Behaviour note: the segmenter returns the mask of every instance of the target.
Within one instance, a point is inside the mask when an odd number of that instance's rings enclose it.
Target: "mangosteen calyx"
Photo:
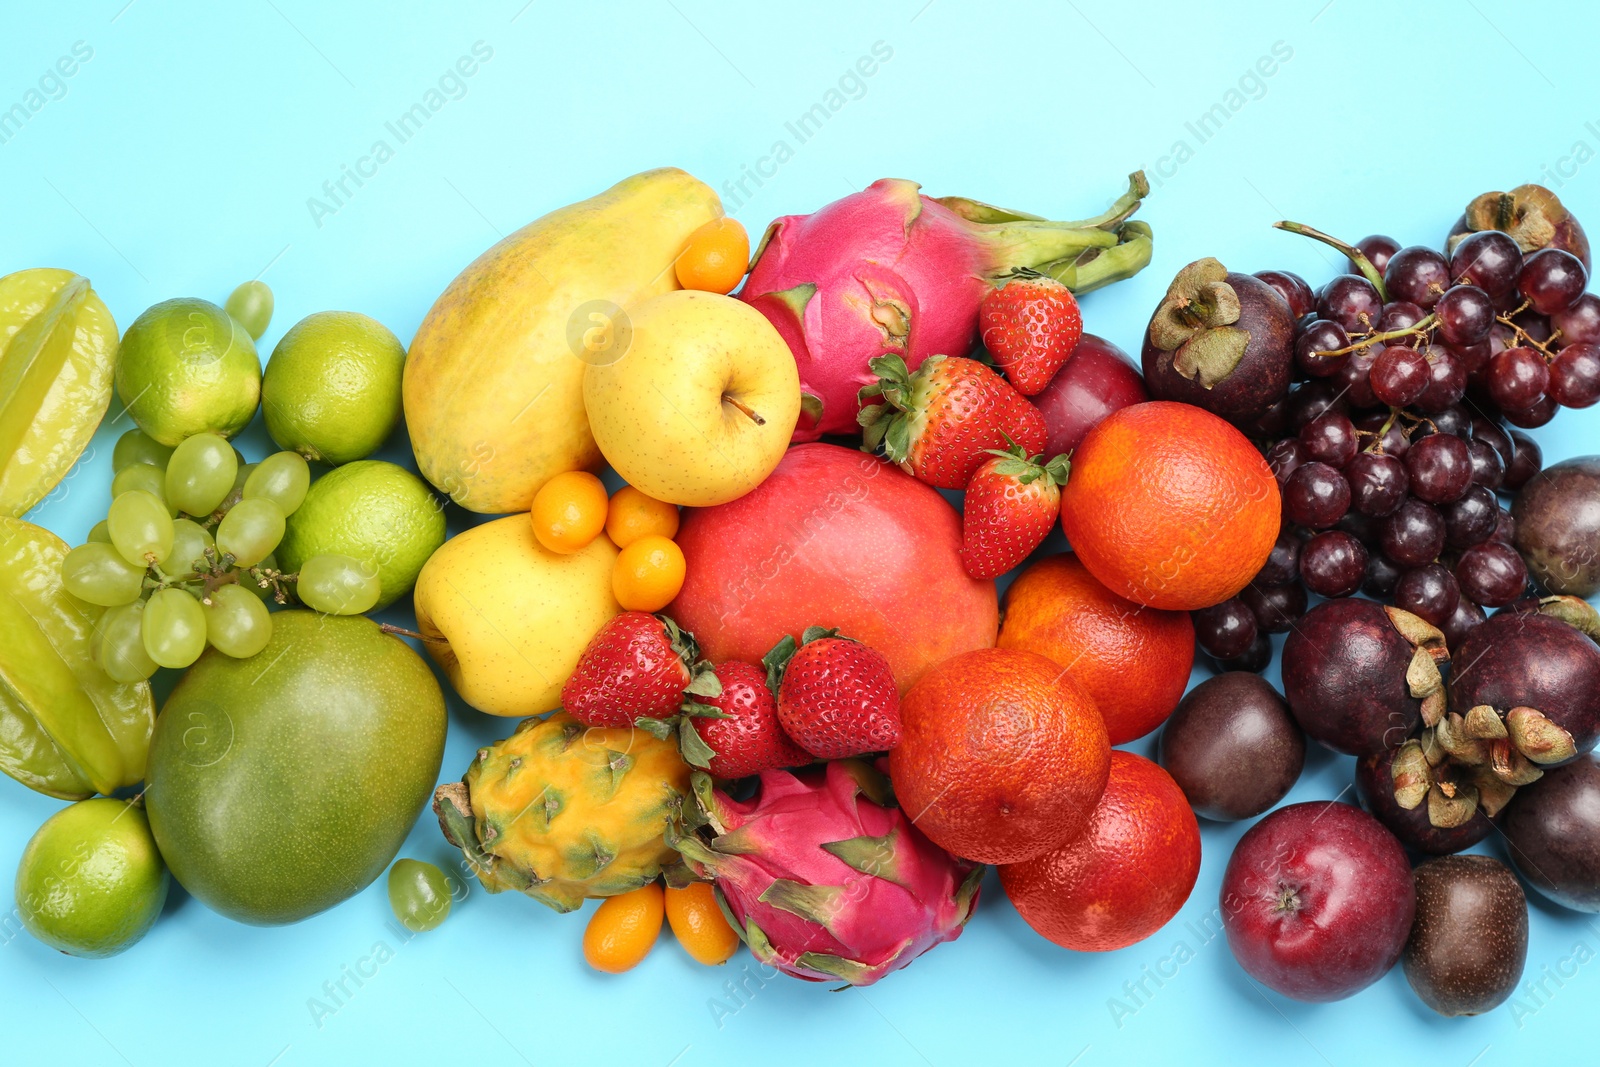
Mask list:
[[[1396,631],[1412,645],[1414,652],[1405,674],[1410,696],[1422,700],[1421,714],[1425,727],[1434,727],[1443,716],[1447,703],[1447,696],[1439,666],[1450,661],[1443,632],[1416,615],[1392,606],[1385,606],[1385,611]]]
[[[1540,600],[1538,612],[1569,624],[1600,644],[1600,612],[1586,600],[1575,596],[1563,595],[1546,597]]]
[[[1234,325],[1241,318],[1241,304],[1235,289],[1226,282],[1228,271],[1216,258],[1206,257],[1183,267],[1176,275],[1151,322],[1148,333],[1152,344],[1159,350],[1173,353],[1173,369],[1209,390],[1228,377],[1241,362],[1251,338],[1250,330]]]
[[[1546,247],[1555,236],[1557,227],[1570,214],[1554,192],[1538,184],[1525,184],[1507,192],[1492,191],[1481,194],[1468,203],[1464,216],[1466,224],[1471,231],[1500,230],[1510,235],[1525,253]]]
[[[1391,767],[1396,803],[1410,811],[1427,799],[1429,822],[1445,830],[1465,824],[1480,806],[1488,817],[1496,816],[1520,786],[1532,783],[1543,775],[1542,765],[1560,764],[1576,756],[1576,747],[1571,734],[1536,709],[1518,706],[1502,713],[1489,705],[1476,705],[1464,715],[1452,712],[1442,716],[1416,739],[1408,740],[1396,755]]]

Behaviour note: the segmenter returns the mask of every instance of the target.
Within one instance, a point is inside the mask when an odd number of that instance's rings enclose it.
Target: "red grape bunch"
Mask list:
[[[1289,388],[1251,420],[1234,421],[1261,446],[1282,490],[1283,529],[1269,560],[1240,596],[1193,614],[1199,645],[1226,669],[1262,670],[1271,659],[1267,634],[1286,632],[1307,609],[1308,592],[1332,599],[1360,591],[1411,612],[1443,630],[1452,648],[1493,609],[1512,604],[1527,593],[1530,574],[1512,542],[1512,519],[1498,494],[1515,492],[1541,469],[1540,448],[1521,430],[1545,425],[1561,407],[1583,408],[1600,401],[1600,296],[1586,292],[1590,250],[1581,228],[1573,221],[1556,229],[1468,230],[1459,222],[1444,251],[1375,234],[1351,245],[1294,222],[1278,227],[1323,241],[1346,253],[1350,269],[1315,290],[1293,271],[1267,270],[1254,275],[1282,295],[1295,321]]]

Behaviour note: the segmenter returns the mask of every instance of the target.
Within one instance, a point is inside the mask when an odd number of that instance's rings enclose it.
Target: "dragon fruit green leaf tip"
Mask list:
[[[806,442],[828,434],[857,434],[858,390],[876,380],[867,367],[870,358],[892,353],[902,356],[911,371],[931,354],[968,355],[974,346],[980,302],[991,286],[1024,269],[1050,275],[1079,294],[1131,276],[1150,262],[1152,242],[1150,227],[1130,218],[1150,189],[1142,171],[1134,173],[1127,191],[1100,216],[1076,221],[1053,221],[959,197],[931,198],[920,194],[917,182],[884,178],[811,214],[780,217],[767,228],[740,296],[773,322],[798,361],[804,408],[793,439]]]
[[[830,761],[823,770],[762,772],[756,796],[742,803],[715,789],[708,775],[695,774],[693,810],[685,810],[669,837],[692,874],[712,881],[730,922],[760,962],[810,981],[840,981],[856,986],[870,985],[938,944],[957,938],[975,907],[984,866],[952,856],[927,839],[893,802],[888,778],[862,760]]]

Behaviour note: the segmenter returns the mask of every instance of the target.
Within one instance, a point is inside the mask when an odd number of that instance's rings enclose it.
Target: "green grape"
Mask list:
[[[244,463],[239,466],[230,490],[229,497],[236,493],[242,498],[243,488],[248,481],[250,476],[259,465],[259,463]]]
[[[156,591],[149,599],[144,609],[141,629],[144,647],[150,658],[162,667],[183,668],[193,663],[204,649],[206,642],[206,620],[201,606],[193,595],[180,588],[167,588]]]
[[[190,515],[203,516],[211,514],[225,499],[233,486],[239,464],[235,451],[225,439],[214,433],[202,433],[189,437],[177,446],[167,467],[165,479],[165,498],[181,511]]]
[[[135,683],[148,678],[157,670],[158,664],[150,658],[144,647],[142,635],[143,612],[146,606],[144,600],[135,600],[130,603],[110,608],[102,615],[99,625],[99,661],[106,674],[115,681],[127,684]]]
[[[253,280],[240,284],[225,301],[225,309],[250,335],[253,340],[259,340],[269,326],[274,309],[274,297],[269,285],[259,280]]]
[[[226,513],[217,527],[215,537],[216,548],[219,553],[233,555],[236,567],[249,567],[258,563],[276,548],[285,533],[285,517],[281,509],[269,499],[243,499]]]
[[[187,518],[174,519],[174,533],[173,548],[169,556],[168,572],[176,576],[189,574],[205,564],[204,556],[206,549],[213,547],[212,535],[199,524]]]
[[[325,554],[309,558],[300,568],[296,592],[304,605],[328,614],[353,615],[368,611],[377,601],[382,589],[375,569],[347,556],[335,554]]]
[[[178,511],[167,501],[165,485],[165,468],[142,462],[132,464],[117,473],[112,480],[111,492],[112,500],[128,491],[141,490],[150,493],[163,501],[167,508],[169,516],[176,517]]]
[[[128,431],[119,438],[113,449],[112,469],[116,474],[132,464],[145,463],[164,469],[174,449],[160,444],[136,428]]]
[[[89,532],[85,541],[99,543],[110,543],[110,537],[108,528],[108,524],[105,520],[101,520],[94,525]]]
[[[174,522],[160,498],[143,490],[131,490],[116,497],[109,508],[106,520],[112,543],[128,562],[138,567],[162,565],[170,555],[174,538]]]
[[[277,504],[286,516],[292,514],[304,500],[310,485],[310,472],[306,460],[296,452],[280,451],[269,456],[256,465],[243,489],[243,497],[268,499]]]
[[[275,590],[271,584],[261,586],[256,578],[246,571],[239,574],[239,583],[259,598],[265,604],[275,603]],[[262,572],[279,569],[275,554],[270,554],[254,566],[254,570]]]
[[[223,585],[209,595],[210,604],[202,604],[208,642],[221,652],[233,658],[247,658],[261,651],[270,639],[272,631],[272,620],[266,605],[241,585]]]
[[[406,858],[395,861],[387,877],[387,892],[393,913],[406,929],[413,932],[425,932],[440,926],[449,915],[452,899],[449,882],[444,872],[432,863]]]
[[[61,566],[63,583],[69,593],[92,604],[108,607],[126,604],[138,599],[142,591],[146,569],[129,564],[111,543],[91,542],[72,549],[65,555]]]

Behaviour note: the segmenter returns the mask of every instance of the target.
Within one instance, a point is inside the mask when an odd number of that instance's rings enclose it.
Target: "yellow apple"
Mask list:
[[[797,367],[787,345],[764,315],[737,299],[709,292],[684,290],[656,296],[631,310],[632,343],[615,361],[586,367],[582,389],[591,431],[605,458],[628,483],[651,497],[686,506],[711,506],[734,500],[754,488],[779,464],[798,420],[801,401]]]
[[[492,715],[523,717],[545,713],[559,707],[561,688],[575,667],[582,651],[601,626],[621,610],[612,592],[612,572],[618,551],[603,532],[584,548],[571,554],[554,554],[538,543],[527,514],[516,514],[476,526],[447,541],[424,565],[414,589],[415,616],[427,650],[445,673],[458,694],[470,705]]]

